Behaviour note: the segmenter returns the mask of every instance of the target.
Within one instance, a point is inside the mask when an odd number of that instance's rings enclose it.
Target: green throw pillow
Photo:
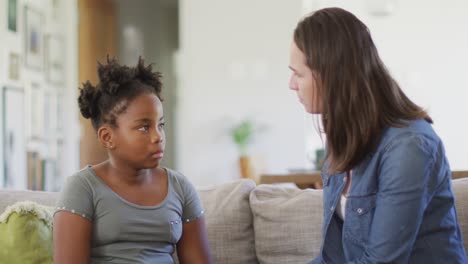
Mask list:
[[[0,216],[0,260],[10,264],[53,264],[52,220],[53,214],[53,208],[44,206],[30,201],[16,203],[8,207]]]

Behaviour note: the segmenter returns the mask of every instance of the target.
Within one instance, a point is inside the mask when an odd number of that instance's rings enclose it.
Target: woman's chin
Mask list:
[[[304,106],[305,111],[310,114],[320,114],[320,111],[317,110],[312,108],[313,107],[310,107]]]

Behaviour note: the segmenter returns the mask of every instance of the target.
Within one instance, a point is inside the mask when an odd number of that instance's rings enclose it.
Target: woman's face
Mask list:
[[[290,52],[290,63],[289,68],[291,69],[292,73],[289,84],[290,89],[295,91],[298,97],[300,102],[304,107],[306,112],[313,114],[320,114],[322,110],[321,100],[319,100],[318,91],[316,83],[317,83],[312,70],[308,66],[306,62],[307,60],[303,52],[299,49],[294,41],[292,41]]]

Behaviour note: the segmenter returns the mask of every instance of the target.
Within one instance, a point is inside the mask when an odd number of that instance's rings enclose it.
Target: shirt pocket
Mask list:
[[[376,194],[368,194],[370,195],[355,197],[348,197],[346,207],[346,211],[344,225],[343,229],[345,236],[345,238],[351,241],[360,245],[363,245],[367,243],[369,239],[369,235],[375,210],[376,204]]]
[[[175,219],[170,221],[169,223],[170,227],[169,232],[170,230],[170,239],[171,243],[176,244],[180,239],[182,235],[183,225],[182,220],[181,218],[177,218]]]

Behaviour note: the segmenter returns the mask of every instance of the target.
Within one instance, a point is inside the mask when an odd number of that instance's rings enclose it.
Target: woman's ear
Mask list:
[[[111,128],[107,125],[104,125],[99,128],[97,132],[98,139],[104,147],[105,147],[110,150],[114,149],[115,147],[115,145],[113,141],[113,132]]]

